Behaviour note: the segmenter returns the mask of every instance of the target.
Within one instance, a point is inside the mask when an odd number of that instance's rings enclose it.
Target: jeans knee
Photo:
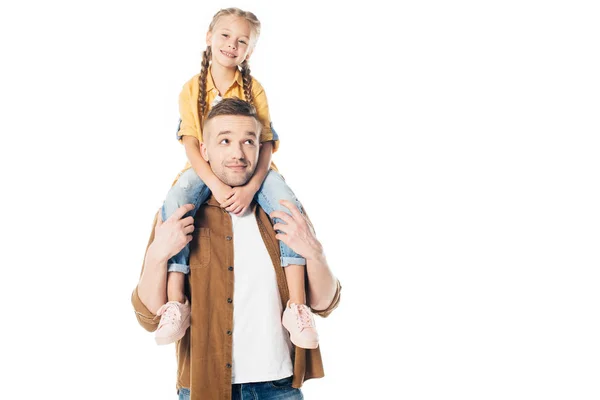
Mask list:
[[[189,190],[192,186],[189,176],[190,175],[182,174],[178,180],[176,184],[177,187],[184,191]]]
[[[181,173],[175,185],[184,190],[188,190],[191,188],[201,188],[204,184],[193,168],[189,168]]]

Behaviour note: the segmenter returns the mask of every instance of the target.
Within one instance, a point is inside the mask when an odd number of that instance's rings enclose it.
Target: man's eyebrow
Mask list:
[[[225,135],[233,133],[229,130],[223,130],[225,131],[221,131],[217,134],[217,138],[218,136]],[[252,131],[246,131],[245,134],[247,136],[251,136],[255,138],[257,137],[257,136],[256,132]]]

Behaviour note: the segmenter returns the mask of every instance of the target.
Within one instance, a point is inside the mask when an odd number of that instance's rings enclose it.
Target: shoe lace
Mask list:
[[[182,315],[180,310],[177,304],[173,302],[173,303],[169,302],[161,307],[158,311],[157,315],[161,316],[161,321],[160,326],[169,323],[173,324],[181,320]]]
[[[303,304],[293,304],[292,307],[294,306],[297,317],[298,326],[302,329],[307,328],[314,327],[314,321],[312,317],[311,313],[307,306]]]

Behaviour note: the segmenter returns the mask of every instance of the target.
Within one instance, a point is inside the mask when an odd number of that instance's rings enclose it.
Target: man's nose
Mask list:
[[[245,157],[243,150],[242,144],[236,144],[238,145],[233,145],[229,148],[231,148],[231,154],[230,154],[232,158],[240,160],[243,160]]]

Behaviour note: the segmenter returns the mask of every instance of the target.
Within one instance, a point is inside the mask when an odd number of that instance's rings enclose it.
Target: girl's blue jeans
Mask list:
[[[195,208],[183,217],[190,216],[194,217],[198,209],[210,196],[210,190],[191,167],[181,173],[177,181],[171,188],[168,193],[162,208],[162,218],[165,222],[178,208],[185,204],[193,204]],[[303,214],[302,206],[280,173],[270,169],[263,183],[256,194],[255,199],[261,208],[268,214],[274,211],[283,211],[290,214],[289,210],[280,204],[278,200],[288,200],[297,206]],[[189,274],[189,258],[190,250],[189,244],[168,261],[168,272],[174,271]],[[306,265],[306,260],[290,248],[284,243],[280,241],[281,264],[284,267],[290,264],[301,265]],[[273,223],[285,223],[276,217]]]

